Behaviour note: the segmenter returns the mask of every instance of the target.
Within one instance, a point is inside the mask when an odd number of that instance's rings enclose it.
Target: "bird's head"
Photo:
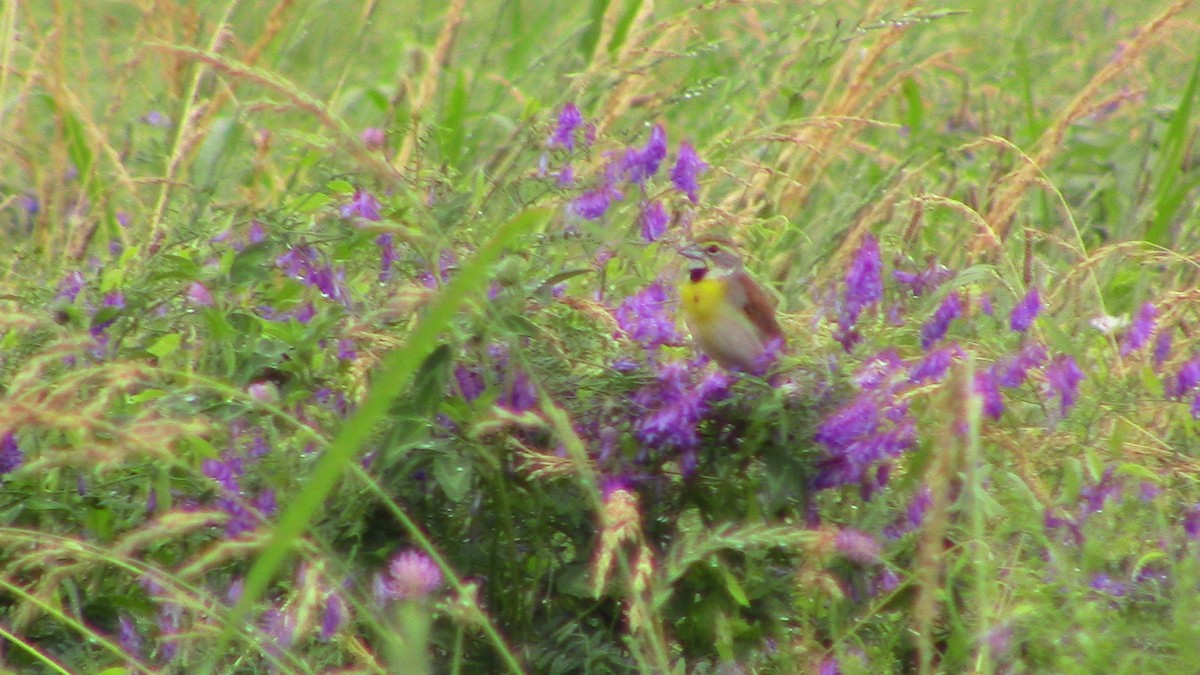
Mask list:
[[[693,281],[698,281],[711,274],[723,276],[743,269],[743,262],[732,241],[721,238],[704,238],[688,244],[679,249],[679,253],[690,261],[689,270],[690,276]]]

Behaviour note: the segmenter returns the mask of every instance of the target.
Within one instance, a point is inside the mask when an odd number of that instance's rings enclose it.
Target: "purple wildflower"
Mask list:
[[[640,149],[631,148],[626,151],[620,166],[631,183],[641,184],[656,173],[667,154],[667,141],[665,131],[660,123],[654,127],[645,146]]]
[[[69,302],[73,302],[82,290],[86,282],[82,273],[77,270],[73,270],[66,274],[59,284],[56,298]]]
[[[575,179],[573,166],[569,163],[565,163],[562,167],[556,177],[556,184],[560,187],[567,187],[573,184]]]
[[[614,316],[620,328],[645,349],[652,351],[663,345],[677,344],[681,338],[676,329],[672,300],[661,281],[657,281],[641,291],[626,298],[614,312]]]
[[[930,352],[909,370],[909,381],[914,384],[919,384],[927,380],[938,382],[945,376],[955,358],[961,356],[962,352],[956,343]]]
[[[896,572],[889,568],[883,568],[872,580],[870,593],[872,597],[877,597],[880,595],[890,593],[900,586],[901,581]]]
[[[903,513],[893,522],[884,528],[884,535],[891,539],[896,539],[918,528],[924,522],[925,514],[932,505],[932,493],[928,487],[922,487],[911,498]]]
[[[922,348],[927,350],[944,337],[951,322],[962,315],[962,304],[960,294],[956,292],[948,294],[935,312],[932,318],[922,326],[920,335]]]
[[[1005,407],[1000,392],[995,374],[990,370],[976,373],[974,385],[975,392],[982,398],[984,414],[994,419],[999,419],[1003,413]]]
[[[380,251],[380,270],[378,279],[381,283],[388,281],[391,277],[394,264],[398,258],[392,233],[382,233],[374,240]]]
[[[343,338],[338,340],[337,353],[337,358],[340,360],[347,361],[354,360],[357,356],[355,348],[355,344],[353,340],[348,338]]]
[[[846,291],[845,298],[845,308],[849,324],[853,324],[864,308],[879,301],[882,297],[883,290],[882,281],[882,263],[878,241],[872,235],[865,235],[851,262],[845,278]]]
[[[203,460],[201,468],[204,475],[218,482],[225,490],[235,494],[240,491],[237,479],[244,474],[244,467],[243,460],[239,457],[226,455],[225,461],[210,458]]]
[[[4,475],[10,473],[19,467],[24,462],[24,455],[19,446],[14,432],[10,431],[0,437],[0,475]]]
[[[1060,409],[1064,416],[1077,401],[1079,384],[1084,378],[1084,374],[1072,356],[1066,355],[1059,355],[1045,369],[1047,395],[1060,397]]]
[[[1028,371],[1041,365],[1045,362],[1047,355],[1045,347],[1038,342],[1029,342],[1023,346],[1019,352],[1011,356],[996,362],[991,368],[995,380],[998,385],[1010,388],[1021,386],[1025,381]]]
[[[815,435],[815,440],[829,448],[841,448],[847,446],[856,438],[873,433],[877,427],[880,415],[878,406],[872,398],[867,396],[860,396],[831,415],[820,424]]]
[[[187,287],[186,295],[188,302],[193,305],[199,307],[212,307],[214,304],[214,299],[210,291],[201,282],[193,282]]]
[[[698,175],[704,171],[708,165],[701,160],[691,144],[685,141],[680,144],[676,162],[671,173],[671,181],[677,189],[686,194],[692,203],[698,203]]]
[[[835,549],[848,559],[860,563],[871,563],[877,561],[881,553],[881,547],[878,541],[871,535],[861,531],[849,529],[844,529],[837,533],[835,541]]]
[[[380,573],[376,590],[383,594],[378,599],[382,602],[398,600],[421,600],[428,597],[443,585],[443,573],[428,555],[412,548],[396,554],[391,559],[386,570]]]
[[[368,191],[357,187],[350,203],[341,207],[340,214],[345,218],[360,217],[369,221],[376,222],[381,220],[380,209],[380,203]]]
[[[647,409],[635,424],[635,437],[648,449],[675,448],[686,452],[695,448],[699,442],[697,427],[713,403],[726,397],[733,378],[725,371],[710,371],[698,382],[691,382],[692,371],[684,362],[669,362],[659,369],[657,380],[633,395],[634,403]]]
[[[1142,305],[1135,317],[1129,330],[1125,335],[1120,345],[1120,355],[1125,356],[1146,346],[1156,327],[1157,311],[1153,303],[1147,302]]]
[[[656,241],[666,233],[669,220],[666,210],[662,203],[656,200],[644,203],[640,219],[642,240],[648,243]]]
[[[1196,388],[1200,383],[1200,356],[1196,356],[1191,359],[1181,366],[1176,376],[1173,387],[1169,381],[1166,388],[1169,396],[1176,398],[1181,398]]]
[[[1027,294],[1013,309],[1010,319],[1010,326],[1013,331],[1024,332],[1028,330],[1039,313],[1042,307],[1039,293],[1037,287],[1031,287]]]
[[[538,401],[538,391],[526,374],[519,370],[514,370],[512,374],[510,384],[496,403],[516,413],[524,412],[536,406]]]
[[[1195,541],[1200,539],[1200,505],[1192,505],[1185,510],[1183,518],[1183,528],[1186,535],[1189,539]]]
[[[320,639],[325,642],[329,642],[345,623],[346,619],[345,605],[340,596],[336,593],[332,593],[328,596],[326,606],[322,615]]]
[[[897,269],[892,272],[893,278],[899,283],[910,287],[913,296],[919,297],[937,288],[946,281],[955,276],[955,272],[941,264],[931,261],[928,268],[914,273]]]
[[[377,127],[366,127],[360,134],[360,139],[364,145],[370,150],[377,150],[383,147],[386,137],[385,131],[381,128]]]
[[[477,399],[483,392],[485,388],[483,377],[478,371],[460,364],[455,367],[454,376],[463,397],[468,402]]]
[[[604,216],[614,198],[618,200],[622,198],[621,193],[608,184],[597,189],[586,192],[575,199],[570,206],[570,210],[577,215],[587,220],[597,220]]]
[[[1153,363],[1156,370],[1162,367],[1171,354],[1173,337],[1173,330],[1164,330],[1159,333],[1156,339],[1153,354]]]
[[[582,114],[578,107],[572,102],[565,105],[559,115],[556,128],[548,142],[549,147],[563,147],[570,151],[574,150],[575,144],[574,132],[585,122]]]
[[[151,110],[139,118],[139,121],[152,127],[163,128],[170,126],[170,118],[160,111],[156,110]]]
[[[266,236],[265,228],[261,222],[257,220],[253,220],[251,223],[247,232],[247,243],[251,244],[251,245],[260,243],[265,240]]]
[[[1123,597],[1128,592],[1125,584],[1112,578],[1107,573],[1100,573],[1093,576],[1090,585],[1093,589],[1110,596],[1117,597]]]
[[[136,624],[127,616],[123,615],[119,617],[118,626],[118,641],[120,646],[126,653],[135,657],[140,658],[142,654],[142,640],[137,631]]]
[[[270,608],[264,614],[261,622],[263,632],[275,639],[277,647],[285,649],[292,645],[295,637],[296,617],[291,613],[275,608]]]

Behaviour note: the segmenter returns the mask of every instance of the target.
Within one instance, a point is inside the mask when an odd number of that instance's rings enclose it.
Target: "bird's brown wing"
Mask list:
[[[739,286],[740,293],[744,299],[742,307],[747,317],[764,338],[764,341],[771,339],[783,339],[782,329],[776,319],[774,305],[771,299],[763,289],[743,272],[733,277]]]

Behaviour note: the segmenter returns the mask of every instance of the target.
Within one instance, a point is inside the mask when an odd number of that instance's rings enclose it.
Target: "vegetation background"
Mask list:
[[[6,244],[0,291],[0,663],[15,672],[205,672],[578,673],[1195,672],[1200,630],[1197,300],[1197,13],[1193,3],[1064,2],[579,2],[6,2],[0,4],[0,224]],[[776,294],[791,350],[763,375],[726,373],[696,356],[673,316],[679,242],[716,230],[738,239],[753,273]]]

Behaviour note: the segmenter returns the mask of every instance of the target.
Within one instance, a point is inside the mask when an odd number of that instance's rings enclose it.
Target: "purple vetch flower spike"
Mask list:
[[[1018,387],[1026,381],[1028,371],[1041,365],[1047,360],[1047,353],[1045,347],[1039,342],[1029,342],[1024,345],[1018,353],[997,362],[992,366],[991,370],[997,384],[1009,388]]]
[[[612,187],[607,185],[594,190],[584,193],[571,202],[570,208],[571,212],[587,220],[597,220],[604,216],[610,206],[613,199],[622,199],[622,194]]]
[[[1121,342],[1120,349],[1121,356],[1125,356],[1144,347],[1149,341],[1155,330],[1157,318],[1157,310],[1153,303],[1145,302],[1137,313],[1128,331]]]
[[[846,447],[858,437],[873,433],[878,426],[880,414],[877,403],[869,396],[860,396],[825,419],[819,426],[815,435],[815,440],[831,449],[838,449]]]
[[[380,251],[380,270],[378,278],[379,282],[385,282],[391,279],[394,265],[398,257],[392,233],[382,233],[374,240]]]
[[[360,217],[369,221],[376,222],[381,220],[380,209],[380,203],[368,191],[357,187],[350,203],[341,207],[340,214],[345,218]]]
[[[919,297],[937,288],[946,281],[954,277],[956,272],[938,263],[931,261],[927,268],[915,273],[903,271],[898,269],[892,272],[893,278],[899,283],[910,287],[913,296]]]
[[[322,642],[330,642],[346,621],[345,605],[338,593],[332,593],[327,597],[326,606],[322,614],[320,637]]]
[[[1110,596],[1115,597],[1122,597],[1126,595],[1127,589],[1125,584],[1112,578],[1107,573],[1100,573],[1093,576],[1090,585],[1093,589]]]
[[[18,468],[24,462],[24,455],[17,442],[15,432],[9,431],[0,438],[0,476],[10,473]]]
[[[481,396],[485,388],[483,376],[476,370],[458,363],[455,368],[454,372],[454,376],[463,397],[468,402],[475,400]]]
[[[569,163],[565,163],[556,176],[556,183],[558,187],[568,187],[573,184],[575,180],[573,166]]]
[[[573,102],[569,102],[563,108],[558,116],[557,125],[548,142],[549,147],[563,147],[572,152],[575,146],[574,134],[584,123],[584,119],[580,110]]]
[[[1173,385],[1169,380],[1166,387],[1168,396],[1175,398],[1181,398],[1196,388],[1200,383],[1200,356],[1195,356],[1184,364],[1178,371]]]
[[[620,328],[645,349],[652,351],[663,345],[676,344],[682,339],[676,328],[673,309],[674,302],[661,281],[656,281],[643,290],[625,299],[614,312],[614,316]]]
[[[692,203],[698,203],[698,176],[707,169],[708,165],[701,160],[691,144],[685,141],[680,144],[676,162],[671,173],[671,181],[677,189],[686,194]]]
[[[337,357],[339,360],[348,361],[354,360],[357,356],[355,348],[355,344],[353,340],[348,338],[343,338],[338,340],[337,353]]]
[[[1005,407],[999,389],[995,374],[990,370],[978,372],[975,377],[974,387],[975,391],[982,399],[984,414],[993,419],[998,419],[1002,416]]]
[[[626,151],[619,164],[619,168],[625,175],[629,182],[640,185],[656,173],[667,154],[667,145],[665,131],[661,125],[657,125],[652,129],[650,137],[645,146],[641,149],[631,148]]]
[[[1034,320],[1038,315],[1042,307],[1040,296],[1037,287],[1031,287],[1024,297],[1013,309],[1010,318],[1010,328],[1017,332],[1025,332],[1031,327]]]
[[[919,362],[909,369],[909,381],[914,384],[920,384],[927,380],[934,382],[941,381],[949,369],[954,359],[962,356],[962,350],[956,343],[952,345],[931,351]]]
[[[872,235],[865,235],[851,262],[845,278],[846,289],[845,306],[851,325],[855,322],[863,309],[881,300],[883,292],[882,279],[882,263],[878,241]]]
[[[922,326],[920,336],[922,349],[928,350],[937,342],[941,340],[945,335],[951,322],[962,315],[962,305],[960,293],[954,292],[946,296],[935,312],[932,318]]]
[[[669,221],[669,217],[663,204],[656,200],[644,203],[640,218],[642,240],[648,243],[656,241],[666,233]]]
[[[1185,511],[1183,517],[1183,528],[1186,535],[1190,540],[1195,541],[1200,540],[1200,504],[1189,506]]]
[[[56,298],[70,302],[74,302],[86,283],[86,281],[82,273],[77,270],[72,270],[66,274],[59,284]]]
[[[1074,405],[1078,398],[1079,383],[1084,379],[1084,374],[1073,357],[1069,355],[1059,355],[1045,369],[1047,395],[1052,397],[1057,396],[1060,400],[1060,412],[1065,415]]]
[[[1170,356],[1172,348],[1173,336],[1173,330],[1169,329],[1158,332],[1159,333],[1155,340],[1155,344],[1153,352],[1153,362],[1155,370],[1159,370]]]
[[[132,619],[125,615],[119,617],[118,628],[118,642],[122,649],[128,654],[138,658],[142,657],[142,640],[137,631],[136,625]]]

